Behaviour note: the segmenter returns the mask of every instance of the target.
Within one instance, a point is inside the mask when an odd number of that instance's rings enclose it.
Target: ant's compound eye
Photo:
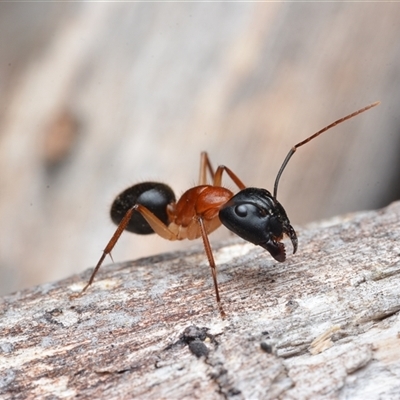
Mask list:
[[[257,207],[253,204],[249,203],[244,203],[236,205],[233,209],[234,213],[234,214],[237,218],[244,219],[248,219],[249,221],[255,218],[260,218],[260,216],[264,216],[265,214],[261,208]]]
[[[248,209],[247,205],[243,204],[241,204],[235,207],[235,212],[238,217],[242,217],[243,218],[247,217],[248,213]]]
[[[251,219],[256,218],[256,219],[265,217],[267,214],[267,210],[265,210],[261,207],[258,207],[253,204],[249,203],[241,203],[243,204],[236,205],[234,208],[234,212],[236,217],[241,218],[246,218]]]

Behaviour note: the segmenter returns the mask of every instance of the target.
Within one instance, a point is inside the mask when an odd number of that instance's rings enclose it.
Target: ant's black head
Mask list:
[[[284,209],[278,201],[272,196],[270,192],[264,189],[254,188],[245,188],[230,199],[219,211],[219,217],[223,225],[233,232],[247,241],[265,248],[277,261],[282,262],[286,260],[285,247],[281,241],[285,233],[290,238],[293,246],[293,254],[297,249],[297,236],[288,218]]]

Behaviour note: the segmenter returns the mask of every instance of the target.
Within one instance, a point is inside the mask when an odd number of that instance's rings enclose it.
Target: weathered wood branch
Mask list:
[[[1,321],[0,395],[2,399],[62,398],[153,399],[191,398],[280,399],[325,398],[398,398],[400,388],[400,202],[381,210],[354,214],[299,229],[299,253],[280,264],[274,262],[264,250],[236,239],[214,246],[223,305],[227,316],[222,321],[216,305],[209,267],[201,247],[188,252],[166,254],[122,264],[114,264],[102,268],[93,285],[84,296],[69,299],[85,285],[90,271],[63,281],[40,286],[4,297],[0,303]]]
[[[392,2],[366,2],[362,6],[346,2],[327,2],[322,7],[308,2],[188,2],[94,2],[74,1],[44,2],[4,2],[0,3],[0,140],[0,296],[42,283],[67,277],[91,264],[113,229],[108,216],[109,207],[116,195],[129,186],[142,181],[154,180],[169,184],[178,196],[198,181],[200,151],[208,151],[214,167],[222,163],[234,171],[247,186],[264,187],[271,190],[277,172],[286,154],[293,145],[340,117],[379,99],[381,106],[338,127],[299,151],[286,169],[280,184],[279,198],[293,222],[299,224],[350,211],[379,208],[400,197],[398,181],[400,136],[397,106],[400,102],[400,92],[396,85],[400,61],[397,43],[400,36],[400,7]],[[132,250],[132,242],[124,235],[114,253],[117,259],[137,258],[172,250],[171,243],[150,238],[140,241],[140,248]],[[231,185],[227,176],[223,184]]]

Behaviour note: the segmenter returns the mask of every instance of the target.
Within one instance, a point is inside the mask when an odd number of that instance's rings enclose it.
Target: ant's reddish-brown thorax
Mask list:
[[[234,195],[231,191],[223,187],[217,187],[209,185],[200,185],[187,190],[176,203],[169,205],[167,209],[170,222],[168,228],[176,233],[178,240],[188,239],[192,240],[201,236],[201,231],[198,222],[199,217],[203,219],[207,233],[211,233],[221,225],[218,215],[221,206],[227,202]]]
[[[175,223],[180,224],[184,226],[188,224],[191,220],[197,216],[201,216],[205,219],[211,219],[218,215],[218,212],[221,206],[227,202],[233,195],[231,191],[222,187],[216,187],[209,185],[200,185],[202,186],[197,186],[188,190],[184,193],[176,204],[175,208],[176,212],[174,220]]]

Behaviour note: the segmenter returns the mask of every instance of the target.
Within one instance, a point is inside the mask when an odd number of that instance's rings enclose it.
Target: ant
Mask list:
[[[83,289],[82,293],[91,285],[106,256],[111,252],[124,230],[143,235],[155,233],[167,240],[192,240],[201,237],[211,270],[217,303],[223,316],[217,280],[217,270],[208,236],[223,224],[234,233],[244,239],[267,250],[276,261],[283,262],[286,258],[285,245],[281,242],[284,235],[288,236],[293,246],[293,255],[297,250],[298,242],[296,233],[291,224],[284,209],[277,199],[277,191],[280,178],[289,161],[297,149],[333,127],[362,113],[378,105],[380,102],[375,102],[332,123],[292,147],[283,162],[275,179],[273,195],[267,189],[246,187],[232,170],[222,164],[214,171],[206,151],[201,153],[199,185],[188,189],[177,202],[172,188],[162,183],[152,182],[143,182],[130,187],[117,196],[111,207],[111,219],[117,225],[117,229],[106,246],[87,284]],[[222,177],[225,172],[240,190],[237,194],[222,186]],[[207,171],[211,176],[212,184],[207,184]]]

